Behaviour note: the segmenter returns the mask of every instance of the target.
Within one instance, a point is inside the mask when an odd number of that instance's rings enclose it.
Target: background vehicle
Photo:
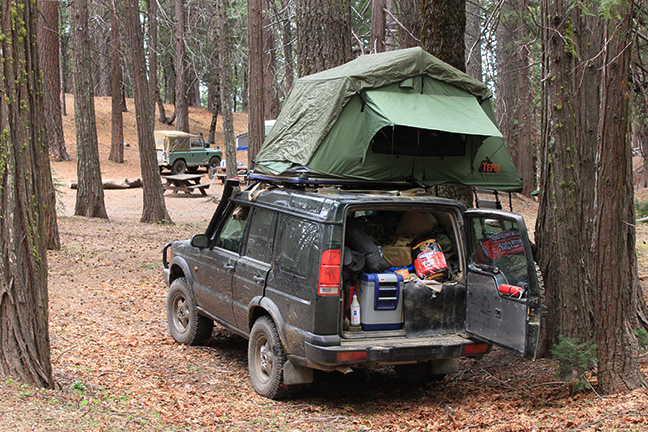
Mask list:
[[[209,144],[204,142],[202,135],[194,135],[178,131],[154,131],[156,145],[157,157],[161,173],[164,168],[170,169],[173,174],[183,173],[188,170],[194,171],[201,167],[209,168],[218,166],[222,159],[222,151],[218,149],[215,150],[210,148]]]
[[[194,346],[210,337],[214,321],[248,339],[249,373],[256,392],[273,399],[285,395],[287,385],[313,382],[313,369],[348,372],[355,368],[393,364],[402,379],[419,383],[456,371],[459,357],[482,357],[494,344],[523,356],[535,357],[540,325],[540,288],[524,221],[520,215],[496,210],[468,210],[460,202],[428,196],[411,196],[405,191],[357,191],[336,187],[319,188],[293,184],[259,183],[230,198],[235,182],[227,181],[224,195],[205,233],[188,240],[169,243],[163,248],[164,278],[168,285],[167,314],[170,331],[177,342]],[[420,243],[439,243],[446,266],[436,273],[419,272]],[[353,326],[351,304],[359,300],[360,326]]]

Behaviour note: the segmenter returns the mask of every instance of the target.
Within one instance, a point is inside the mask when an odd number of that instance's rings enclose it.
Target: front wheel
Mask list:
[[[194,301],[185,278],[178,278],[171,283],[167,297],[167,318],[170,332],[175,340],[181,344],[190,345],[198,345],[210,337],[213,329],[213,321],[203,316],[198,314]]]
[[[286,356],[283,348],[275,325],[271,318],[267,316],[262,316],[254,324],[251,332],[248,347],[248,364],[250,377],[255,391],[262,396],[272,399],[279,399],[283,397],[287,394],[287,390],[283,383],[283,368],[286,361]]]

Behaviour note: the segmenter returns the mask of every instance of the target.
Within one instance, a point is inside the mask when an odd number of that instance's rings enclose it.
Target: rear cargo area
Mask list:
[[[343,337],[349,340],[368,338],[410,337],[415,338],[438,337],[451,337],[464,330],[466,303],[466,290],[461,269],[464,268],[459,230],[455,214],[447,209],[410,209],[402,205],[397,208],[384,209],[372,208],[352,209],[346,214],[342,263],[343,297],[344,304],[342,320]]]

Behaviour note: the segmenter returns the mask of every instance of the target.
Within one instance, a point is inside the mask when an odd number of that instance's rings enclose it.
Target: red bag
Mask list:
[[[443,253],[438,243],[433,239],[426,239],[413,246],[413,250],[415,255],[414,264],[417,276],[422,280],[445,279],[448,275],[448,267]]]

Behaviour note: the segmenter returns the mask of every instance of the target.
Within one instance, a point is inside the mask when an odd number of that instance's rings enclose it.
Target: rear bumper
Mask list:
[[[326,370],[334,369],[343,366],[364,366],[400,364],[442,359],[465,357],[479,357],[491,351],[491,346],[481,342],[458,336],[451,337],[417,338],[412,339],[402,338],[396,338],[385,340],[342,341],[341,345],[331,346],[317,345],[311,342],[305,341],[305,356],[308,363],[313,367]],[[478,352],[471,351],[478,347]]]

